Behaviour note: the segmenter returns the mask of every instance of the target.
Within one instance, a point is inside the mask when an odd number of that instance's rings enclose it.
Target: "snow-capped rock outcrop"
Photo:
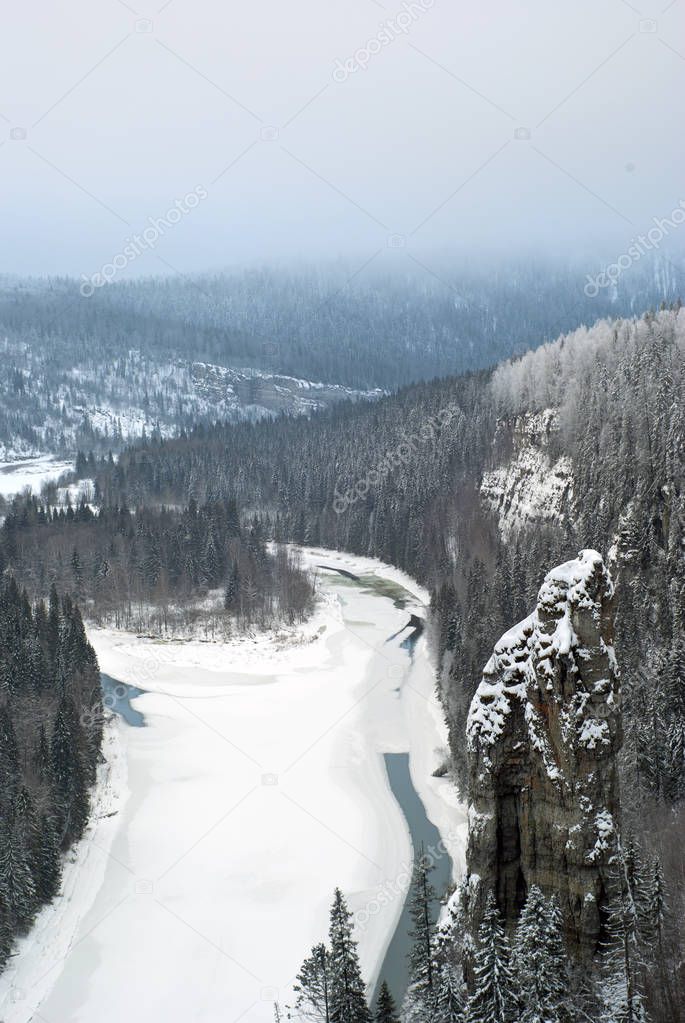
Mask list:
[[[550,439],[558,429],[557,412],[548,409],[541,412],[517,417],[512,427],[501,425],[498,431],[499,435],[510,429],[513,448],[510,458],[501,466],[484,473],[480,488],[481,498],[485,506],[497,515],[500,532],[505,539],[511,536],[519,527],[549,521],[559,522],[569,515],[572,503],[572,462],[566,455],[556,459],[550,455]]]
[[[583,959],[595,951],[600,931],[600,917],[618,825],[617,754],[622,738],[619,679],[613,648],[613,582],[600,554],[586,549],[578,557],[549,572],[540,590],[535,611],[498,640],[470,708],[467,725],[471,804],[467,868],[470,918],[477,928],[487,893],[493,889],[508,925],[514,924],[531,884],[558,896],[567,921],[569,952]]]

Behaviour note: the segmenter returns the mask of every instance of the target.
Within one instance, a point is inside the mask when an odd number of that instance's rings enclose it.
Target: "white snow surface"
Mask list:
[[[52,455],[45,455],[31,459],[8,462],[0,462],[0,496],[7,497],[20,493],[28,487],[38,494],[43,483],[51,480],[55,480],[64,473],[73,469],[73,462],[56,460]]]
[[[373,559],[309,549],[302,552],[308,566],[326,564],[404,588],[407,606],[397,609],[391,598],[326,571],[319,574],[320,609],[298,640],[164,643],[112,630],[88,629],[104,673],[147,690],[134,704],[145,715],[146,727],[132,728],[119,721],[111,725],[97,795],[98,812],[65,875],[64,895],[44,911],[0,985],[0,1017],[4,1023],[149,1023],[272,1022],[274,1001],[291,1005],[294,976],[313,943],[326,938],[332,889],[340,885],[354,914],[372,903],[379,888],[404,876],[411,853],[408,829],[388,783],[381,753],[409,751],[413,784],[453,858],[455,879],[463,874],[467,814],[449,779],[431,777],[445,755],[447,736],[425,638],[418,641],[413,660],[399,645],[407,633],[388,639],[405,625],[413,609],[423,616],[428,594],[404,574]],[[375,908],[358,934],[363,974],[372,985],[400,915],[402,897]],[[117,816],[101,818],[105,806]]]

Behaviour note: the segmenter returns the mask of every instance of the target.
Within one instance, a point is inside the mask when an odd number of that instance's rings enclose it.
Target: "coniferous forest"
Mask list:
[[[5,574],[0,589],[0,857],[0,963],[6,964],[16,936],[26,934],[39,909],[59,893],[63,853],[82,836],[89,819],[89,789],[96,777],[102,729],[102,707],[99,671],[94,651],[88,643],[79,610],[68,594],[60,597],[54,586],[49,588],[49,600],[32,602],[11,574]]]
[[[139,507],[133,511],[125,504],[93,510],[83,498],[76,507],[52,508],[34,497],[15,499],[0,530],[0,565],[16,574],[33,595],[39,595],[51,584],[69,590],[86,610],[93,621],[162,634],[195,627],[223,635],[255,625],[266,628],[278,622],[300,621],[311,611],[313,592],[310,581],[298,568],[296,556],[283,548],[274,554],[267,549],[265,528],[259,520],[242,523],[234,500],[210,502],[199,505],[192,499],[186,509]]]
[[[104,454],[143,434],[171,436],[198,423],[256,418],[281,411],[306,413],[337,401],[386,391],[420,380],[484,368],[601,316],[627,315],[678,298],[682,267],[679,263],[655,257],[634,268],[631,279],[590,298],[583,290],[584,259],[493,259],[480,263],[448,261],[437,266],[437,278],[411,262],[402,274],[376,272],[362,282],[355,279],[354,267],[346,264],[248,270],[199,277],[116,282],[82,301],[76,282],[60,278],[47,281],[0,280],[0,453],[12,459],[47,450],[72,457],[78,447]]]

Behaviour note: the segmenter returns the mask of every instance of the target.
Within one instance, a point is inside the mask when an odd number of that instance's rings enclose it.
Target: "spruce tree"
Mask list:
[[[47,629],[47,650],[50,663],[54,666],[58,656],[60,633],[60,607],[58,594],[54,583],[50,590]]]
[[[665,883],[662,867],[659,858],[654,858],[649,878],[645,887],[644,902],[644,918],[643,933],[646,940],[656,942],[661,955],[662,951],[666,902]]]
[[[467,1013],[467,1023],[507,1023],[516,1018],[517,1007],[512,970],[510,964],[510,948],[494,896],[491,892],[487,898],[485,912],[479,929],[474,961],[475,989],[468,1002]]]
[[[37,895],[42,902],[49,902],[58,894],[61,880],[61,861],[57,831],[51,817],[43,814],[40,825],[40,835],[37,858],[37,869],[35,881]]]
[[[638,983],[640,961],[637,912],[630,888],[623,853],[619,847],[616,857],[616,871],[611,880],[613,892],[607,908],[608,912],[606,934],[601,951],[602,964],[599,988],[599,1001],[601,1006],[600,1023],[645,1023],[646,1018],[643,998]]]
[[[663,1001],[671,1014],[675,1016],[673,984],[668,965],[665,942],[665,922],[667,903],[666,885],[660,861],[657,857],[653,862],[645,888],[645,897],[643,909],[642,936],[646,946],[646,954],[656,961]]]
[[[422,848],[414,863],[409,902],[409,909],[412,922],[412,927],[409,933],[412,943],[408,957],[409,961],[409,983],[405,1004],[405,1014],[409,1020],[430,1020],[434,1009],[436,991],[435,986],[432,941],[434,928],[433,919],[433,909],[436,897],[435,892],[428,877],[432,868]]]
[[[0,903],[5,909],[11,926],[21,931],[25,929],[33,917],[36,906],[36,891],[26,851],[17,828],[6,818],[0,824]]]
[[[27,863],[35,886],[38,868],[38,854],[40,839],[40,823],[35,812],[32,799],[26,786],[22,786],[14,802],[13,812],[14,818],[14,824],[18,839],[24,849]]]
[[[544,938],[546,947],[548,966],[548,982],[552,1005],[557,1007],[560,1020],[568,1018],[568,1009],[571,999],[570,970],[570,964],[564,937],[564,919],[559,904],[558,898],[555,894],[547,903],[547,924]]]
[[[13,930],[10,918],[5,908],[0,903],[0,970],[3,968],[10,956],[13,943]]]
[[[329,931],[331,992],[330,1005],[330,1023],[370,1023],[371,1015],[365,997],[365,988],[360,969],[356,943],[352,936],[351,915],[341,891],[336,888],[330,915],[330,926]]]
[[[466,1007],[465,984],[458,964],[454,964],[448,959],[436,962],[435,1000],[432,1018],[433,1023],[464,1023],[466,1016]]]
[[[399,1017],[395,1002],[385,980],[383,980],[379,991],[374,1018],[375,1023],[399,1023]]]
[[[51,777],[51,773],[52,765],[49,745],[44,723],[41,721],[38,738],[38,741],[34,750],[33,759],[33,765],[41,781],[46,783]]]
[[[60,815],[62,842],[65,846],[82,834],[88,819],[89,802],[80,761],[80,751],[73,731],[74,723],[73,708],[68,700],[62,698],[55,722],[51,743],[51,763],[56,799],[56,807]]]
[[[8,705],[2,705],[0,709],[0,800],[11,800],[16,792],[20,777],[18,749],[13,725]]]
[[[568,983],[565,979],[565,960],[561,930],[561,915],[545,899],[539,887],[531,886],[516,929],[512,958],[516,989],[521,1008],[520,1023],[561,1023],[568,994]]]
[[[316,1023],[330,1023],[331,1015],[331,972],[330,955],[325,945],[321,943],[313,947],[311,954],[304,962],[297,976],[294,989],[297,993],[295,1008],[300,1016]]]
[[[465,935],[464,906],[461,891],[448,902],[445,912],[441,919],[433,941],[433,954],[435,985],[435,1004],[432,1023],[465,1023],[467,997],[464,976],[464,941]]]

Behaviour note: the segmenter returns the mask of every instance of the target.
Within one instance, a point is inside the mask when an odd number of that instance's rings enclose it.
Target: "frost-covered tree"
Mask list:
[[[329,952],[322,942],[313,947],[311,954],[304,962],[298,973],[294,989],[297,993],[295,1009],[299,1016],[315,1023],[330,1023],[331,1017],[331,965]]]
[[[643,934],[646,940],[656,942],[661,953],[663,949],[663,945],[666,903],[666,895],[664,875],[660,860],[656,857],[653,861],[644,892],[644,911]]]
[[[601,952],[601,978],[599,986],[600,1023],[646,1023],[647,1019],[643,995],[640,989],[639,978],[641,961],[640,953],[638,913],[629,883],[623,851],[619,847],[616,854],[616,868],[612,883],[613,891],[607,909],[607,920],[606,935]]]
[[[546,899],[538,886],[531,886],[516,929],[512,955],[512,962],[517,994],[521,1008],[520,1023],[563,1023],[569,995],[568,972],[562,934],[563,920],[556,904]]]
[[[88,785],[94,778],[99,751],[100,729],[89,725],[85,713],[100,704],[100,679],[96,657],[86,638],[80,614],[72,600],[52,587],[49,608],[40,600],[34,607],[10,573],[0,576],[0,966],[15,936],[26,930],[40,906],[58,894],[61,872],[61,843],[65,849],[82,830],[88,814]]]
[[[464,977],[464,944],[465,928],[461,892],[457,892],[449,900],[441,917],[433,941],[433,955],[435,996],[433,1018],[433,1023],[465,1023],[467,995]]]
[[[517,1015],[517,1001],[510,959],[511,954],[509,941],[506,936],[494,895],[489,893],[485,910],[479,930],[474,959],[474,990],[468,1001],[467,1014],[467,1023],[510,1023]]]
[[[414,862],[409,901],[409,908],[412,925],[409,935],[412,943],[408,957],[409,963],[409,983],[404,1006],[404,1016],[413,1023],[430,1020],[434,1011],[436,992],[433,943],[435,891],[430,881],[430,873],[433,868],[422,847]]]
[[[25,848],[15,822],[6,819],[0,823],[0,904],[4,909],[11,926],[21,931],[30,923],[36,908],[36,890]]]
[[[11,953],[13,941],[13,930],[9,916],[5,908],[0,904],[0,970],[4,967]]]
[[[58,837],[53,818],[45,814],[41,816],[36,863],[37,868],[35,881],[37,894],[42,902],[50,902],[58,893],[60,888],[61,874],[61,861]]]
[[[57,799],[57,809],[60,815],[62,842],[67,845],[82,834],[88,818],[89,800],[80,757],[79,727],[73,705],[65,697],[60,704],[54,726],[51,743],[51,763]]]
[[[371,1014],[365,997],[365,988],[360,969],[356,942],[352,935],[352,918],[341,890],[336,888],[330,915],[329,938],[330,990],[330,1023],[371,1023]]]

